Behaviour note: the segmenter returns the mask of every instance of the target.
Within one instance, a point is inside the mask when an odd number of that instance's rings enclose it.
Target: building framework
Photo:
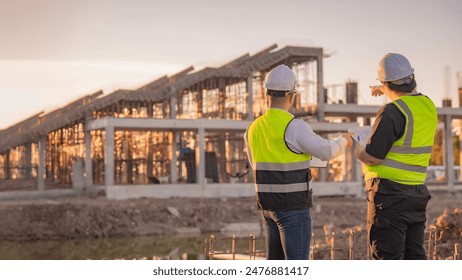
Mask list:
[[[288,46],[281,48],[273,45],[253,55],[246,54],[219,67],[209,67],[199,70],[189,67],[172,76],[164,76],[135,90],[119,90],[107,95],[100,91],[83,97],[61,108],[49,113],[41,112],[0,132],[0,181],[35,179],[38,193],[63,187],[79,193],[101,189],[105,189],[107,197],[120,199],[133,197],[152,196],[164,197],[181,196],[253,195],[252,176],[245,153],[243,135],[248,125],[266,110],[267,99],[262,86],[263,79],[269,70],[282,63],[291,67],[298,75],[300,88],[292,112],[296,116],[308,121],[316,132],[326,137],[333,136],[350,128],[370,123],[380,107],[357,105],[357,83],[351,81],[346,84],[346,98],[339,100],[331,99],[323,82],[323,60],[326,56],[320,47],[302,47]],[[318,193],[335,194],[357,194],[363,188],[360,163],[355,160],[351,151],[347,151],[343,156],[331,163],[330,168],[317,170],[314,184]],[[438,113],[443,125],[446,152],[445,165],[449,171],[454,168],[452,133],[453,120],[460,120],[462,116],[460,109],[450,108],[438,108]],[[446,185],[453,186],[461,181],[450,171],[446,177]]]

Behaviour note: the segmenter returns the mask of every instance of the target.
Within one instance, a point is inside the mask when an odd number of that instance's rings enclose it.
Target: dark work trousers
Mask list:
[[[414,195],[407,193],[405,189],[401,192],[387,192],[386,187],[381,192],[380,180],[376,179],[368,188],[368,208],[367,219],[369,244],[371,247],[372,258],[380,260],[422,260],[427,259],[424,247],[424,234],[426,218],[426,207],[430,197],[425,186],[425,192]],[[401,189],[407,187],[402,185]]]

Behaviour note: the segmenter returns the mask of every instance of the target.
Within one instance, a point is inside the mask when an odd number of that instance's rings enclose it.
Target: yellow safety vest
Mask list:
[[[406,185],[417,185],[425,183],[426,175],[426,171],[430,158],[438,120],[436,109],[432,101],[427,97],[423,95],[417,96],[403,96],[392,103],[402,112],[406,119],[405,130],[402,137],[394,142],[390,150],[383,161],[379,165],[366,166],[365,179],[366,181],[372,178],[383,178]]]
[[[259,117],[248,127],[247,134],[248,145],[251,152],[252,167],[254,172],[255,188],[257,195],[258,206],[262,209],[273,210],[283,210],[309,208],[311,200],[308,186],[310,177],[309,163],[312,155],[292,152],[287,146],[284,135],[288,125],[295,118],[286,111],[278,109],[268,109],[263,115]]]

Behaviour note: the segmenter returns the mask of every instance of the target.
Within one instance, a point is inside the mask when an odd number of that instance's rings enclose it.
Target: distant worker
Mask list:
[[[368,211],[367,218],[370,244],[373,259],[427,259],[423,245],[426,216],[426,206],[431,197],[425,184],[427,167],[429,163],[435,133],[438,120],[435,106],[431,99],[417,92],[414,70],[407,58],[402,55],[394,53],[387,53],[380,61],[378,67],[378,78],[383,85],[372,87],[372,96],[379,96],[385,94],[392,102],[383,106],[379,111],[372,129],[372,134],[365,147],[359,145],[356,149],[355,153],[358,159],[365,164],[365,172],[366,190],[368,194]]]
[[[255,186],[257,203],[265,222],[268,259],[293,259],[304,260],[308,259],[312,228],[310,209],[312,205],[312,190],[308,188],[311,177],[310,168],[310,161],[313,155],[323,160],[329,160],[341,154],[347,147],[351,147],[353,141],[348,133],[333,141],[327,140],[314,133],[309,124],[302,120],[296,118],[288,111],[296,97],[297,76],[287,65],[279,65],[270,71],[266,77],[264,85],[267,91],[270,107],[266,112],[251,123],[244,136],[247,148],[248,159],[254,172]]]

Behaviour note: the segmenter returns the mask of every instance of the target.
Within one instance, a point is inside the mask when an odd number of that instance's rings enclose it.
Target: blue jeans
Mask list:
[[[279,210],[275,211],[267,210],[261,210],[261,212],[265,222],[266,232],[266,241],[268,254],[267,259],[285,260],[307,260],[309,255],[312,227],[310,209],[306,208],[307,209],[293,210]]]

